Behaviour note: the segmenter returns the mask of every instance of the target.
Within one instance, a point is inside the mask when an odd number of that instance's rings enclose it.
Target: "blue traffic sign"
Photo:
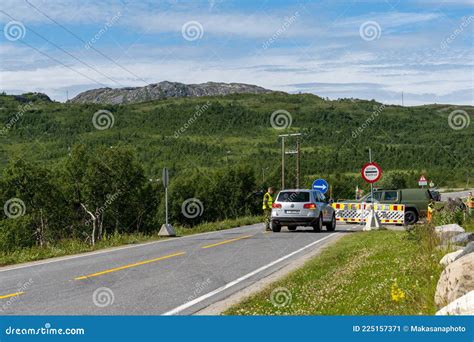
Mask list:
[[[313,182],[312,187],[314,190],[318,190],[325,194],[329,188],[329,186],[326,180],[322,179],[318,179]]]

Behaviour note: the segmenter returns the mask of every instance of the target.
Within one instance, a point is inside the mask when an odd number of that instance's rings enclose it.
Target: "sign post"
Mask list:
[[[313,191],[314,190],[318,190],[322,192],[324,194],[328,191],[329,187],[329,186],[326,180],[322,179],[316,179],[312,184]]]
[[[370,211],[366,226],[363,230],[371,230],[371,228],[379,228],[380,226],[377,215],[374,210],[373,183],[377,182],[381,178],[382,170],[380,166],[376,163],[372,161],[371,149],[369,149],[369,162],[364,165],[361,170],[361,174],[363,178],[366,182],[370,183],[371,189],[371,198]]]
[[[161,236],[176,236],[175,230],[174,229],[170,223],[169,225],[168,218],[168,193],[169,177],[169,173],[168,168],[164,167],[162,173],[162,177],[163,185],[165,189],[165,224],[162,225],[158,235]]]
[[[364,180],[372,185],[372,184],[376,182],[381,178],[382,172],[381,168],[378,164],[374,162],[369,162],[371,163],[367,163],[362,167],[361,172],[362,176]]]
[[[423,176],[425,175],[421,175],[421,176],[418,181],[419,187],[420,185],[423,189],[425,185],[426,187],[427,185],[427,181],[425,177]]]

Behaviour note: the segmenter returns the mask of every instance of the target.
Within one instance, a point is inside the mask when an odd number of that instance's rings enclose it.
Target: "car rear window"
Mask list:
[[[309,202],[310,196],[309,197],[309,192],[300,192],[287,191],[283,192],[280,192],[280,193],[277,200],[280,202]]]

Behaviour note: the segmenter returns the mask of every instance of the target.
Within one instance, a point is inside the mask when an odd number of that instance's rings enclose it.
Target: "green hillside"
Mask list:
[[[464,184],[473,165],[473,150],[468,142],[473,136],[474,124],[460,130],[452,130],[448,124],[448,115],[452,110],[462,108],[472,115],[474,108],[438,105],[415,107],[388,106],[380,108],[381,104],[374,101],[347,100],[327,101],[310,94],[296,95],[276,93],[263,95],[234,95],[222,97],[176,99],[121,106],[86,105],[34,102],[2,139],[0,162],[3,167],[11,156],[18,155],[29,161],[56,162],[68,157],[69,149],[78,142],[90,146],[128,146],[134,148],[148,176],[158,176],[162,167],[169,166],[175,174],[196,168],[218,168],[226,165],[245,164],[261,174],[261,168],[269,168],[267,173],[275,181],[279,179],[280,148],[278,134],[289,132],[305,132],[302,145],[302,172],[305,176],[342,173],[357,173],[367,158],[366,147],[371,147],[376,161],[386,170],[418,170],[424,172],[439,185]],[[92,114],[101,109],[109,110],[114,115],[114,124],[112,128],[101,131],[93,127]],[[292,125],[288,130],[278,130],[271,127],[270,118],[272,112],[283,109],[291,113]],[[6,123],[16,112],[20,103],[9,96],[0,96],[0,121]],[[288,175],[290,184],[294,178],[292,161],[290,157]],[[189,128],[177,137],[175,133],[190,120]]]
[[[393,186],[416,186],[416,180],[422,172],[439,186],[463,186],[472,181],[474,124],[468,124],[462,129],[451,129],[448,118],[452,110],[464,110],[470,121],[474,108],[443,105],[414,107],[384,106],[377,102],[347,99],[332,102],[310,94],[291,95],[280,92],[262,95],[231,95],[222,97],[181,98],[126,105],[93,105],[50,102],[47,97],[31,94],[20,97],[0,95],[0,165],[1,169],[0,192],[2,203],[16,197],[24,202],[23,216],[11,221],[5,215],[0,221],[0,240],[3,248],[40,244],[64,238],[91,238],[91,218],[84,208],[96,214],[97,230],[95,234],[98,239],[111,233],[154,232],[163,221],[163,191],[160,184],[148,180],[160,178],[162,167],[169,166],[172,183],[170,188],[172,221],[191,226],[201,222],[260,214],[260,197],[254,193],[269,185],[280,186],[280,133],[303,132],[301,164],[304,186],[309,186],[315,177],[326,177],[332,186],[335,199],[351,197],[356,185],[366,187],[359,175],[360,167],[368,161],[367,148],[371,146],[375,160],[385,169],[380,185]],[[272,113],[279,110],[290,112],[291,126],[285,129],[275,129],[271,123]],[[100,110],[110,111],[113,124],[108,129],[98,130],[93,123],[94,113]],[[203,211],[191,218],[183,214],[183,202],[191,197],[201,200]],[[288,155],[286,185],[292,187],[295,183],[295,159]],[[294,141],[288,141],[288,149],[294,148]],[[108,123],[96,120],[96,126]]]

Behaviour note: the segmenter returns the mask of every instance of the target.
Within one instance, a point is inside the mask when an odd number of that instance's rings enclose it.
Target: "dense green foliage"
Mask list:
[[[156,182],[165,166],[170,169],[170,213],[172,221],[191,226],[204,222],[260,213],[260,195],[256,193],[269,185],[280,186],[280,133],[304,132],[301,143],[303,186],[309,186],[315,177],[324,177],[330,181],[334,199],[353,197],[355,186],[366,187],[359,175],[360,168],[367,160],[367,147],[371,147],[376,160],[385,171],[380,186],[415,186],[421,172],[440,186],[465,186],[473,168],[474,152],[471,145],[474,125],[456,131],[448,126],[448,114],[455,109],[463,109],[472,116],[473,108],[436,105],[406,108],[382,105],[374,101],[347,100],[329,101],[310,94],[293,95],[273,93],[262,95],[233,95],[222,97],[185,98],[115,106],[53,103],[43,96],[33,94],[17,97],[0,94],[0,166],[2,170],[0,184],[1,204],[13,198],[21,199],[26,209],[23,216],[12,220],[3,215],[0,224],[0,247],[4,249],[42,244],[64,238],[99,239],[111,233],[155,232],[164,220],[163,189],[160,182]],[[278,109],[288,111],[291,116],[291,126],[282,130],[271,127],[271,114]],[[108,129],[100,130],[93,125],[93,115],[100,110],[110,111],[114,123]],[[197,216],[192,218],[183,215],[182,204],[188,198],[199,199]],[[295,185],[295,158],[290,154],[287,158],[286,186]],[[295,139],[288,139],[287,148],[294,149]],[[93,221],[97,229],[92,236]]]

